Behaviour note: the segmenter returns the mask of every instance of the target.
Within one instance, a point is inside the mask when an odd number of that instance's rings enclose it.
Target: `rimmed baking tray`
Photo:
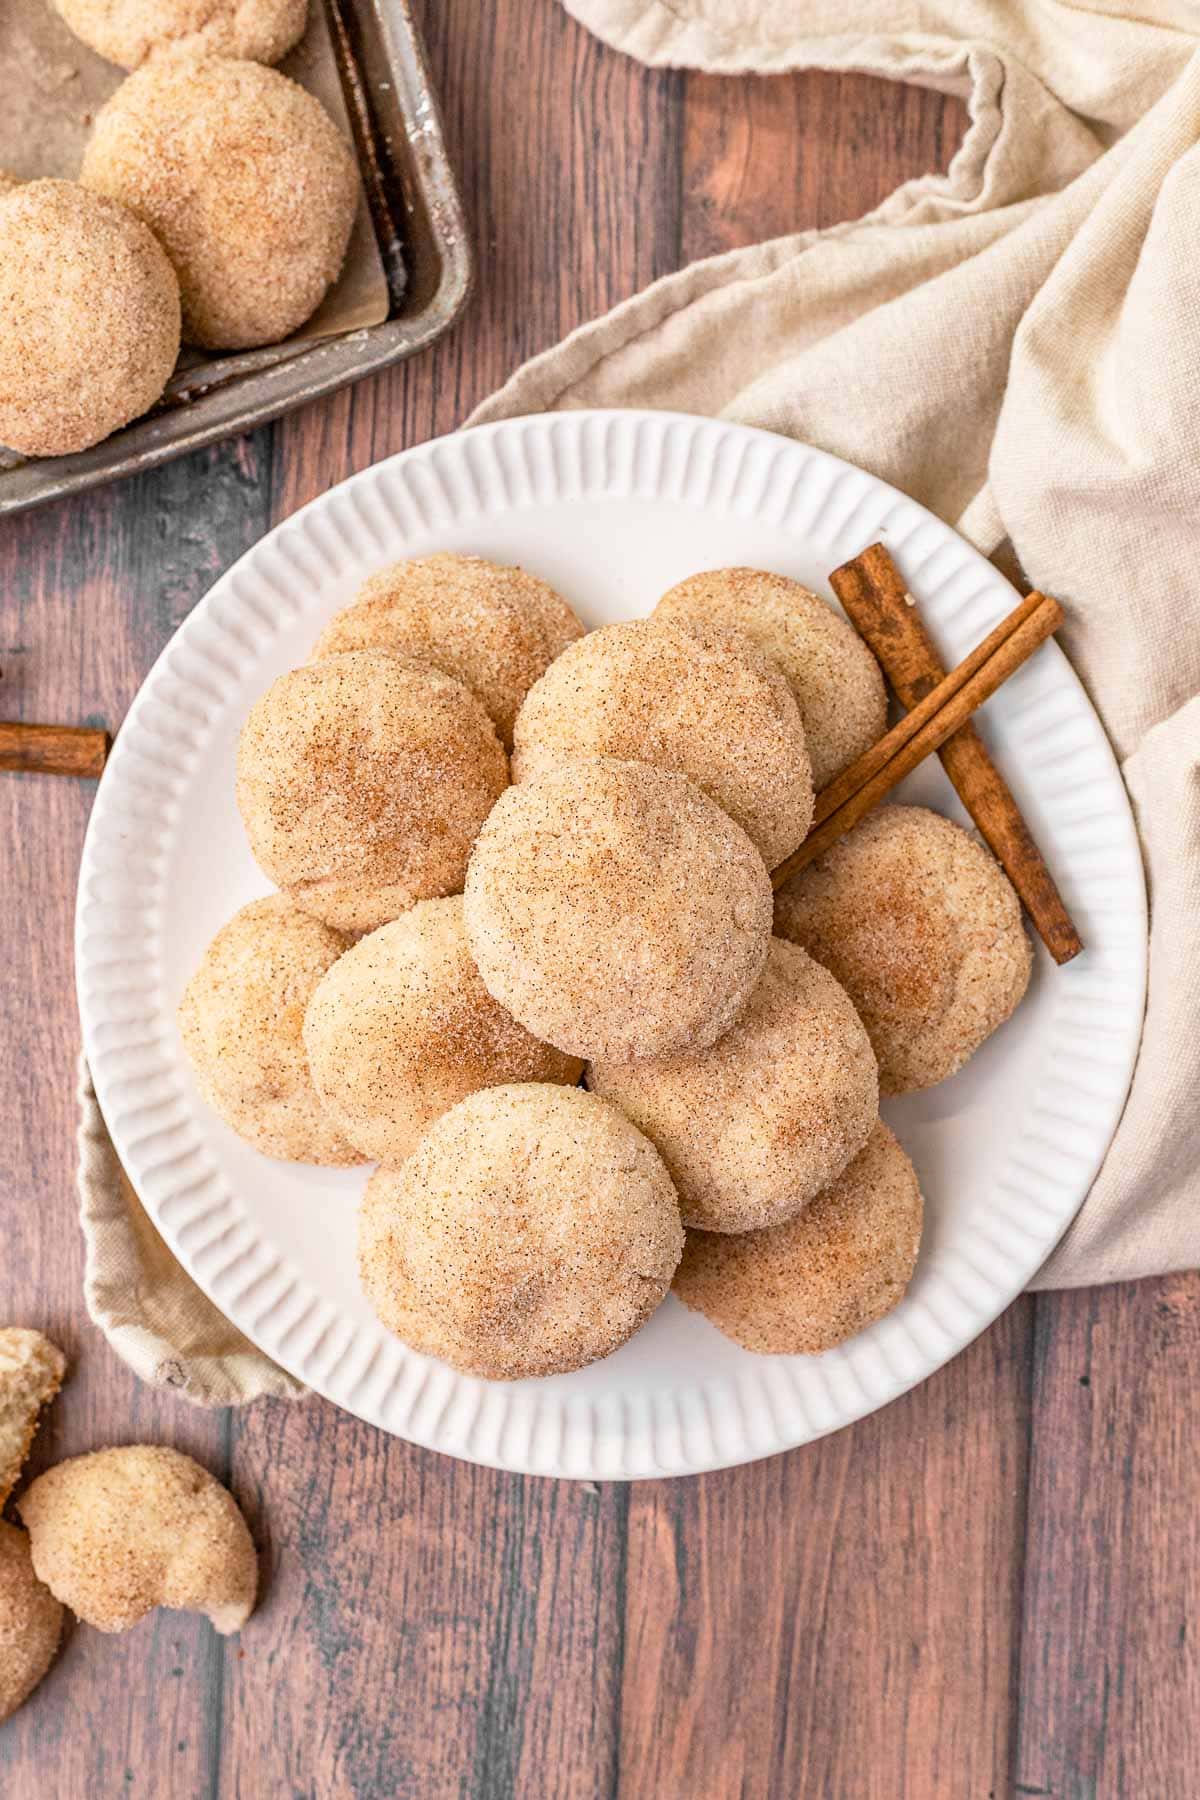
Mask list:
[[[409,356],[433,342],[458,317],[473,281],[471,250],[421,42],[408,0],[310,0],[326,13],[357,149],[370,214],[388,285],[389,313],[384,321],[330,338],[303,338],[241,355],[201,359],[175,376],[163,401],[150,413],[85,452],[49,459],[6,459],[0,470],[0,515],[10,514],[141,471],[231,435],[245,431]]]

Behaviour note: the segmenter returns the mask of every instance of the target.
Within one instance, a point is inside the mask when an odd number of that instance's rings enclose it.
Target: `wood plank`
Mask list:
[[[1066,1800],[1152,1795],[1158,1800],[1189,1800],[1200,1791],[1200,1656],[1195,1625],[1200,1608],[1200,1443],[1195,1428],[1195,1385],[1200,1346],[1200,1274],[1186,1274],[1142,1283],[1038,1297],[1023,1640],[1020,1664],[1020,1715],[1014,1793]]]
[[[823,228],[866,214],[906,179],[947,167],[967,125],[966,109],[958,99],[865,76],[807,72],[793,76],[737,80],[691,72],[686,76],[682,253],[686,261],[814,227]]]
[[[776,1796],[837,1796],[837,1800],[913,1800],[1006,1792],[1018,1619],[1028,1411],[1028,1351],[1032,1303],[1024,1299],[958,1359],[890,1407],[830,1438],[767,1462],[688,1481],[637,1485],[631,1497],[621,1738],[621,1796],[702,1794],[705,1800],[772,1800]]]
[[[0,960],[0,1027],[9,1058],[19,1059],[20,1078],[0,1082],[0,1192],[5,1231],[0,1321],[44,1327],[69,1353],[72,1375],[35,1443],[30,1472],[85,1449],[129,1441],[165,1442],[187,1450],[224,1478],[228,1467],[228,1421],[138,1383],[86,1319],[82,1301],[83,1247],[76,1216],[75,1161],[77,1022],[73,988],[72,939],[76,873],[95,783],[36,776],[0,776],[0,887],[6,911],[5,955]],[[7,717],[115,725],[169,632],[208,587],[215,572],[261,534],[266,521],[265,437],[212,451],[119,487],[7,522],[1,533],[0,709]],[[52,1757],[56,1792],[200,1794],[216,1780],[222,1642],[198,1617],[162,1614],[118,1638],[76,1626],[55,1671],[0,1734],[0,1790],[16,1797],[43,1793]]]
[[[458,1795],[608,1794],[615,1762],[622,1612],[623,1490],[516,1478],[414,1450],[313,1399],[301,1408],[264,1404],[238,1425],[236,1487],[251,1516],[262,1520],[268,1588],[261,1609],[241,1636],[242,1655],[226,1662],[224,1792],[256,1800],[269,1770],[271,1790],[320,1794],[323,1799],[450,1800]]]

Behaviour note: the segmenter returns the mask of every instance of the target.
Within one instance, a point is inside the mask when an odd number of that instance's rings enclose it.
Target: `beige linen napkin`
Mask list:
[[[1152,891],[1150,994],[1140,1059],[1125,1116],[1085,1208],[1034,1286],[1087,1285],[1200,1264],[1200,677],[1200,600],[1193,575],[1200,546],[1200,144],[1200,9],[1178,0],[1125,7],[1108,0],[836,0],[569,0],[570,11],[613,46],[648,62],[734,73],[811,67],[869,72],[963,95],[971,124],[948,173],[908,182],[865,219],[720,256],[668,277],[525,366],[474,417],[478,421],[560,407],[644,405],[731,417],[823,446],[881,475],[938,512],[990,554],[1011,544],[1031,582],[1061,597],[1069,615],[1063,642],[1102,713],[1135,803]],[[96,1217],[118,1213],[112,1171],[82,1176],[92,1315],[142,1375],[177,1362],[192,1397],[222,1400],[171,1325],[178,1275],[125,1230],[121,1254],[141,1259],[136,1294],[101,1246]],[[280,1376],[241,1345],[214,1360],[242,1396]]]

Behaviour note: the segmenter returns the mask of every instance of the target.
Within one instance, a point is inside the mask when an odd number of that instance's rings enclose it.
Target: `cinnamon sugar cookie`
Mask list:
[[[323,1104],[348,1139],[370,1156],[394,1165],[410,1154],[429,1124],[459,1101],[480,1089],[519,1081],[577,1083],[582,1063],[536,1040],[487,993],[468,948],[461,896],[426,901],[368,935],[329,969],[310,999],[303,1027],[312,1077]]]
[[[357,164],[349,145],[317,99],[292,80],[255,62],[163,50],[125,80],[99,112],[82,162],[83,185],[123,203],[155,233],[179,277],[185,341],[211,349],[247,348],[288,338],[311,316],[342,267],[360,192]]]
[[[770,1354],[816,1354],[838,1345],[887,1314],[901,1301],[914,1272],[921,1238],[923,1203],[914,1167],[887,1127],[879,1122],[864,1147],[840,1176],[794,1220],[766,1229],[735,1236],[690,1231],[673,1287],[679,1298],[748,1350]]]
[[[481,703],[456,679],[379,651],[358,651],[327,658],[281,676],[252,709],[238,741],[237,799],[252,851],[269,878],[290,894],[296,905],[340,931],[367,932],[404,912],[419,900],[461,891],[471,844],[509,777],[506,754]]]
[[[180,294],[174,270],[152,232],[124,206],[69,181],[37,180],[14,186],[0,202],[0,443],[28,455],[57,456],[88,448],[150,408],[158,400],[175,365],[180,345]]]
[[[592,1062],[588,1070],[588,1088],[617,1105],[658,1147],[678,1189],[685,1224],[721,1232],[753,1231],[795,1216],[843,1169],[865,1142],[879,1115],[875,1055],[849,998],[830,974],[797,946],[774,937],[763,973],[740,1019],[709,1048],[655,1059]]]
[[[442,553],[394,564],[367,578],[354,602],[334,615],[314,646],[313,659],[344,651],[369,648],[389,650],[432,665],[464,682],[482,700],[506,745],[511,744],[513,722],[526,693],[569,642],[583,635],[583,627],[565,601],[552,588],[520,567],[500,565],[478,556]]]
[[[987,849],[958,825],[922,807],[884,806],[872,813],[823,856],[787,883],[776,896],[776,931],[803,946],[835,975],[850,995],[864,1023],[879,1062],[881,1091],[892,1094],[928,1087],[952,1075],[1011,1014],[1025,993],[1032,967],[1032,952],[1015,891]]]
[[[768,572],[743,567],[698,573],[673,587],[658,603],[653,617],[682,625],[690,622],[736,629],[746,635],[782,671],[795,696],[804,725],[815,786],[818,791],[875,742],[886,728],[886,694],[882,675],[867,644],[838,612],[796,581]]]
[[[284,895],[273,895],[246,904],[213,938],[186,989],[177,1015],[183,1044],[205,1100],[231,1128],[263,1154],[289,1161],[338,1166],[366,1160],[322,1105],[311,1076],[302,1035],[305,1008],[324,977],[349,948],[351,940],[295,907]]]
[[[603,627],[568,648],[529,692],[514,726],[514,781],[526,781],[570,757],[604,755],[645,763],[687,776],[739,824],[773,868],[805,838],[813,815],[813,784],[803,725],[787,682],[747,641],[721,632],[690,631],[665,622],[643,620]]]
[[[56,10],[79,39],[104,58],[132,71],[155,49],[169,47],[275,64],[301,39],[307,22],[308,0],[52,0]]]
[[[83,1620],[105,1633],[126,1630],[156,1606],[201,1611],[224,1636],[239,1630],[254,1608],[258,1578],[257,1556],[245,1520],[230,1492],[192,1458],[165,1446],[129,1445],[95,1451],[57,1464],[36,1479],[18,1502],[20,1515],[29,1532],[35,1571],[55,1596]]]
[[[57,1652],[62,1632],[63,1608],[33,1571],[28,1534],[5,1522],[0,1522],[0,1723],[6,1719],[23,1704],[47,1672]]]
[[[0,1508],[4,1505],[16,1484],[35,1434],[40,1414],[58,1393],[66,1372],[66,1358],[57,1345],[36,1330],[17,1327],[0,1327]]]
[[[637,1057],[708,1045],[732,1025],[748,1001],[767,956],[772,892],[763,861],[743,831],[684,777],[637,763],[598,758],[568,762],[505,792],[488,819],[471,854],[465,893],[465,919],[472,950],[487,990],[537,1037],[574,1056]]]
[[[360,1266],[365,1292],[385,1324],[414,1347],[476,1375],[508,1380],[575,1370],[616,1350],[664,1299],[682,1250],[683,1236],[675,1191],[658,1152],[614,1107],[576,1088],[521,1083],[477,1092],[437,1120],[399,1171],[378,1171],[368,1185],[360,1213]]]

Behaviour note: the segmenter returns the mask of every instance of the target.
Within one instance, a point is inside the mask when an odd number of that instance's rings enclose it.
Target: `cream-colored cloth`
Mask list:
[[[1031,582],[1061,597],[1070,616],[1063,642],[1103,714],[1135,803],[1152,891],[1150,994],[1140,1060],[1122,1124],[1083,1212],[1034,1285],[1071,1287],[1200,1264],[1200,697],[1200,460],[1196,448],[1200,409],[1200,7],[1172,0],[1127,7],[1109,0],[791,0],[569,0],[570,11],[614,47],[649,62],[729,73],[809,68],[863,71],[962,95],[971,124],[948,173],[908,182],[865,219],[713,258],[665,279],[526,365],[474,416],[477,421],[560,407],[646,405],[735,418],[823,446],[887,478],[954,524],[988,553],[1013,546]],[[172,1262],[122,1180],[91,1099],[85,1103],[81,1183],[91,1315],[139,1373],[216,1404],[295,1387],[227,1325]]]
[[[177,1263],[142,1207],[112,1147],[85,1064],[81,1058],[79,1077],[78,1181],[81,1222],[86,1243],[85,1298],[89,1314],[121,1358],[144,1380],[201,1405],[220,1406],[244,1403],[264,1395],[296,1399],[307,1391],[234,1328]]]

